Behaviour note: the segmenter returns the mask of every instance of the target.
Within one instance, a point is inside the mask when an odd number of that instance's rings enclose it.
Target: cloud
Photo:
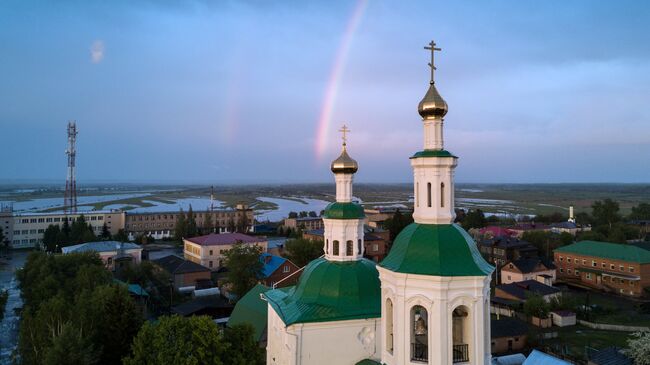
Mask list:
[[[104,42],[100,40],[95,40],[91,46],[90,50],[91,60],[92,63],[96,64],[100,63],[103,59],[104,57],[105,49]]]

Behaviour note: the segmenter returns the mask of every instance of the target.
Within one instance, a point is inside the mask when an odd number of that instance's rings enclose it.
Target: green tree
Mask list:
[[[57,334],[53,337],[51,346],[47,347],[44,352],[42,365],[58,365],[62,364],[81,365],[91,365],[99,363],[98,353],[89,337],[70,322],[62,323]]]
[[[309,217],[314,217],[314,218],[318,216],[316,212],[315,211],[311,211],[308,213]]]
[[[96,240],[96,237],[90,224],[86,222],[84,215],[80,215],[78,218],[73,221],[70,227],[69,241],[63,244],[62,248],[69,245],[84,243],[85,242],[90,242]]]
[[[184,237],[193,237],[197,236],[198,232],[198,228],[197,226],[196,219],[191,203],[189,206],[187,217],[186,236]]]
[[[51,252],[56,252],[59,245],[64,242],[59,241],[62,232],[59,226],[50,224],[45,230],[43,236],[43,244],[46,251]]]
[[[189,238],[187,235],[187,221],[182,209],[181,209],[178,216],[175,227],[175,239],[179,241],[183,239],[184,238]]]
[[[1,323],[4,317],[5,307],[8,300],[8,294],[9,296],[8,290],[4,290],[0,291],[0,321]]]
[[[162,316],[157,323],[149,322],[144,324],[135,338],[131,348],[131,355],[123,359],[123,365],[166,365],[170,364],[181,365],[224,365],[229,363],[224,360],[229,350],[229,345],[224,339],[222,334],[216,324],[208,316],[194,316],[187,318],[176,316]]]
[[[475,210],[471,210],[466,213],[465,217],[461,223],[461,226],[467,231],[473,228],[482,228],[486,226],[487,222],[484,213],[480,208]]]
[[[596,225],[608,225],[611,230],[613,224],[621,220],[619,213],[619,204],[611,199],[607,198],[602,201],[595,201],[592,205],[592,215]]]
[[[290,239],[285,242],[285,251],[287,258],[299,267],[302,267],[311,261],[323,255],[323,241],[317,240],[310,240],[300,238],[296,239]]]
[[[384,227],[389,230],[391,243],[395,239],[400,232],[407,226],[413,222],[412,214],[403,215],[398,208],[391,218],[387,219],[384,223]]]
[[[227,250],[224,255],[225,259],[224,264],[228,269],[226,280],[231,286],[231,292],[240,298],[256,285],[261,275],[263,264],[260,259],[262,252],[262,248],[258,246],[246,245],[239,243],[235,243],[230,250]]]
[[[631,208],[631,212],[628,217],[631,220],[650,220],[650,203],[640,203],[636,206]]]
[[[107,240],[111,238],[111,236],[110,232],[106,223],[104,223],[102,227],[101,238],[105,240]]]
[[[296,212],[291,211],[290,213],[289,211],[288,218],[298,218],[298,213]]]
[[[540,318],[547,318],[550,310],[550,306],[540,295],[534,295],[527,298],[524,304],[523,309],[525,314],[530,317],[532,316]]]
[[[224,334],[224,338],[229,344],[225,358],[225,363],[235,365],[261,365],[265,364],[264,352],[257,342],[254,337],[254,330],[252,326],[248,324],[226,327]]]
[[[117,233],[111,238],[114,240],[120,242],[127,242],[128,240],[128,235],[125,230],[126,229],[119,229]]]
[[[0,244],[5,244],[6,246],[7,242],[5,239],[5,236],[2,228],[0,228]]]
[[[631,338],[627,340],[628,346],[626,353],[627,356],[631,357],[634,361],[634,365],[650,365],[650,332],[645,331],[643,332],[639,332],[633,333]]]
[[[248,220],[248,216],[244,210],[238,220],[236,228],[238,232],[243,233],[247,233],[247,229],[249,224]]]
[[[211,213],[207,213],[206,212],[205,217],[203,224],[203,233],[209,233],[207,234],[214,232],[214,225]]]

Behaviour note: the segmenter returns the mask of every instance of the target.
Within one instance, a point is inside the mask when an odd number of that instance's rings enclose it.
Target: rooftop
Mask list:
[[[190,238],[186,238],[187,241],[203,246],[224,245],[231,245],[237,243],[254,243],[261,242],[267,240],[258,237],[246,235],[241,233],[226,233],[218,234],[212,233],[207,235]]]
[[[89,242],[62,248],[63,254],[85,252],[90,252],[92,251],[100,253],[103,252],[113,252],[119,251],[121,245],[124,250],[128,250],[141,249],[141,247],[133,243],[129,242],[107,241],[98,241],[96,242]]]
[[[494,338],[504,337],[521,336],[526,335],[528,331],[528,327],[526,323],[520,320],[513,318],[503,316],[498,320],[491,320],[491,337]]]
[[[642,264],[650,263],[650,251],[642,246],[638,245],[593,241],[582,241],[553,250],[557,253],[573,254],[617,260]]]
[[[271,289],[261,284],[257,284],[237,302],[229,319],[227,324],[230,328],[235,325],[247,323],[253,326],[255,332],[254,335],[257,341],[261,340],[266,335],[267,321],[267,314],[268,306],[267,302],[262,299],[259,295]]]
[[[534,280],[525,280],[527,281],[517,282],[506,284],[498,285],[496,288],[501,290],[521,300],[526,300],[531,294],[544,296],[554,294],[561,291],[557,288],[543,284]]]
[[[552,263],[546,260],[539,258],[520,258],[505,264],[504,269],[508,270],[510,264],[514,265],[518,270],[525,274],[534,272],[539,271],[546,271],[550,269],[554,269],[555,267]]]
[[[272,255],[268,253],[262,253],[260,256],[260,260],[263,264],[262,273],[262,277],[266,278],[273,274],[278,268],[288,260],[285,258],[278,256]]]
[[[152,261],[166,271],[172,274],[181,274],[199,272],[210,272],[210,269],[198,264],[188,260],[182,258],[175,255],[169,255]]]

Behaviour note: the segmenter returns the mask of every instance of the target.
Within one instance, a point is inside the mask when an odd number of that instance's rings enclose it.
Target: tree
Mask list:
[[[231,292],[240,298],[256,285],[260,276],[263,264],[260,258],[263,249],[259,246],[245,245],[239,242],[233,245],[231,249],[224,252],[225,260],[224,264],[228,269],[226,280],[231,286]]]
[[[627,340],[628,345],[628,349],[626,351],[626,355],[630,357],[634,360],[634,365],[650,365],[650,332],[646,331],[642,332],[637,332],[632,334],[632,338]]]
[[[117,233],[111,238],[114,240],[120,242],[127,242],[128,240],[128,235],[125,230],[126,229],[119,229]]]
[[[230,327],[226,327],[224,334],[224,339],[231,345],[227,347],[226,359],[225,364],[250,365],[261,365],[265,364],[264,352],[262,348],[260,348],[254,337],[254,328],[249,324],[243,324]]]
[[[487,222],[484,213],[480,208],[475,210],[471,210],[466,213],[465,218],[461,223],[462,227],[467,231],[473,228],[482,228],[486,226]]]
[[[302,211],[299,213],[299,217],[302,218],[304,218],[308,216],[308,212],[304,211]]]
[[[631,220],[650,220],[650,203],[640,203],[636,206],[631,208],[631,212],[628,217]]]
[[[187,219],[186,233],[185,237],[195,237],[198,233],[198,229],[195,216],[193,212],[192,206],[191,203],[188,210]]]
[[[210,233],[214,232],[214,226],[211,213],[206,213],[202,228],[203,228],[204,233]]]
[[[43,360],[43,365],[57,365],[61,364],[82,365],[87,365],[98,364],[98,352],[94,347],[91,340],[84,333],[74,326],[70,321],[62,324],[59,331],[53,339],[51,346],[45,349]]]
[[[566,221],[568,218],[564,213],[558,212],[553,212],[553,213],[546,215],[544,215],[540,214],[535,216],[534,221],[534,222],[545,223],[547,224]]]
[[[387,219],[384,224],[385,228],[389,229],[391,243],[395,238],[406,226],[407,226],[413,222],[412,214],[403,215],[399,209],[397,209],[392,218]]]
[[[57,252],[57,246],[64,242],[58,240],[61,238],[61,230],[58,225],[49,225],[45,230],[43,236],[43,244],[46,251],[51,252]]]
[[[288,259],[292,261],[297,267],[302,267],[311,261],[323,255],[323,241],[298,238],[299,239],[290,239],[285,242],[285,251]]]
[[[315,211],[311,211],[308,213],[309,217],[313,217],[313,218],[317,217],[317,213]]]
[[[90,224],[86,222],[84,215],[80,215],[76,220],[74,220],[70,226],[70,232],[68,236],[68,242],[62,243],[62,247],[86,242],[90,242],[96,240],[96,237]]]
[[[102,227],[101,238],[105,240],[107,240],[111,238],[111,236],[110,232],[106,223],[104,223]]]
[[[246,212],[244,210],[238,220],[236,230],[241,233],[246,233],[249,224],[248,219]]]
[[[550,306],[540,295],[534,295],[527,298],[523,308],[524,312],[527,316],[532,316],[543,319],[547,318],[550,310]]]
[[[0,321],[1,323],[4,317],[5,307],[8,300],[8,290],[2,290],[4,291],[0,291]]]
[[[162,316],[157,323],[149,322],[144,324],[135,338],[131,348],[131,355],[123,360],[123,365],[137,365],[141,364],[156,365],[174,364],[179,365],[193,365],[197,364],[214,365],[222,365],[229,364],[226,359],[229,346],[216,324],[208,316],[194,316],[187,318],[176,316]]]
[[[298,213],[296,212],[291,211],[290,213],[289,211],[288,218],[298,218]]]
[[[184,238],[188,238],[186,234],[187,230],[187,221],[184,213],[183,212],[182,207],[181,209],[178,216],[175,227],[175,239],[179,241],[183,239]]]
[[[618,203],[608,198],[601,201],[595,201],[592,205],[592,215],[594,219],[596,225],[608,225],[611,230],[613,224],[621,220],[621,218],[618,213],[620,208]]]
[[[4,233],[2,228],[0,228],[0,244],[6,244]]]

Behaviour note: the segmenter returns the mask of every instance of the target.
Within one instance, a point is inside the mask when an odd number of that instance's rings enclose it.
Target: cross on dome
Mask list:
[[[434,47],[437,45],[436,44],[433,40],[429,43],[429,47],[426,46],[423,48],[431,51],[431,62],[427,64],[430,66],[431,70],[431,78],[430,83],[434,84],[434,72],[436,69],[434,62],[434,55],[435,51],[441,51],[441,48]]]
[[[341,129],[337,130],[342,133],[342,138],[343,144],[341,144],[345,147],[347,144],[347,133],[351,132],[350,131],[350,129],[344,124]]]

